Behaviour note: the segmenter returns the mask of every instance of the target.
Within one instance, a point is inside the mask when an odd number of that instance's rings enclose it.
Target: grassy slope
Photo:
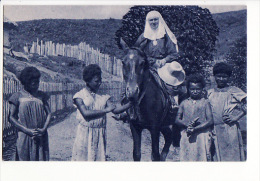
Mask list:
[[[63,82],[84,83],[82,80],[82,76],[83,66],[82,62],[74,58],[64,57],[54,57],[56,56],[48,57],[44,57],[36,55],[34,55],[33,59],[32,57],[30,62],[26,61],[22,61],[15,58],[10,57],[9,55],[5,55],[4,58],[4,64],[5,76],[13,77],[15,75],[19,75],[20,71],[27,66],[35,66],[41,71],[42,77],[41,75],[41,80],[45,82]],[[103,81],[120,81],[121,79],[110,74],[106,72],[103,72],[102,77]],[[7,71],[9,72],[11,73],[7,73]]]
[[[218,35],[218,40],[216,43],[216,47],[217,51],[216,56],[221,58],[225,56],[229,49],[233,46],[235,41],[240,38],[247,34],[247,11],[245,10],[240,10],[242,11],[227,12],[225,13],[213,14],[213,18],[216,22],[220,30],[219,37]]]
[[[31,43],[37,39],[45,41],[51,41],[57,43],[62,43],[75,45],[81,42],[85,42],[91,45],[94,49],[98,48],[102,53],[106,53],[116,57],[121,52],[117,47],[114,39],[115,33],[121,25],[121,20],[112,19],[102,20],[94,20],[90,19],[80,20],[74,20],[52,19],[45,19],[43,20],[36,20],[30,21],[18,22],[18,32],[11,33],[12,39],[20,44]],[[18,44],[17,47],[21,49]]]

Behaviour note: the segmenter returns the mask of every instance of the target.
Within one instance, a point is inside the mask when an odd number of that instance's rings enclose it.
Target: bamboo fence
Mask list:
[[[111,57],[107,54],[102,54],[98,49],[96,50],[94,49],[84,42],[79,43],[81,44],[76,45],[72,45],[60,44],[58,43],[56,44],[51,41],[44,42],[37,39],[37,42],[33,42],[32,46],[29,53],[36,53],[43,56],[63,56],[76,58],[79,60],[83,61],[87,64],[85,65],[94,64],[92,63],[98,64],[101,68],[101,69],[106,71],[111,74],[117,76],[122,76],[122,65],[121,60],[114,57]]]

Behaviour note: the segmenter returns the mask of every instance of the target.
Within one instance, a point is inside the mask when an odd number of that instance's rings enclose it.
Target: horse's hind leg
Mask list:
[[[161,130],[162,133],[164,137],[165,141],[165,143],[163,149],[161,153],[160,159],[161,161],[165,161],[169,151],[170,145],[171,147],[172,139],[172,132],[170,128],[171,127],[163,127]]]
[[[133,157],[134,161],[140,161],[141,159],[141,138],[142,128],[138,127],[140,126],[134,125],[134,124],[130,122],[130,128],[132,133],[133,139]]]
[[[159,143],[160,131],[156,129],[157,130],[150,130],[152,141],[152,161],[160,161],[159,145]]]

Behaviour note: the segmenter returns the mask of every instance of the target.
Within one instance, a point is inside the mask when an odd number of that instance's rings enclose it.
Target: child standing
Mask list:
[[[181,130],[180,151],[180,161],[210,161],[211,159],[210,149],[211,143],[211,127],[213,124],[213,119],[210,105],[207,99],[203,98],[203,89],[205,86],[205,81],[201,75],[191,75],[187,81],[187,88],[189,97],[181,103],[177,115],[176,124],[180,126]]]
[[[16,160],[23,161],[49,161],[49,149],[47,128],[49,124],[51,116],[49,107],[47,101],[49,97],[43,92],[38,91],[40,79],[41,74],[37,68],[33,67],[26,67],[21,73],[19,78],[22,84],[24,89],[12,95],[9,100],[10,105],[9,118],[10,122],[17,128],[18,132],[18,136],[16,144]]]
[[[211,89],[208,91],[208,95],[212,108],[213,115],[214,121],[214,127],[215,137],[214,135],[215,150],[214,161],[244,161],[245,158],[241,133],[239,124],[239,120],[246,114],[246,93],[240,89],[236,87],[228,85],[232,72],[231,66],[226,63],[222,62],[216,64],[213,68],[213,73],[215,80],[217,84],[217,88]]]
[[[73,99],[75,104],[77,108],[77,118],[80,122],[77,129],[77,133],[74,144],[73,148],[72,157],[72,161],[106,161],[106,114],[112,111],[115,115],[124,111],[132,106],[132,101],[120,107],[116,107],[111,103],[109,95],[102,95],[96,94],[100,86],[102,81],[101,76],[101,70],[99,66],[95,64],[90,65],[86,66],[83,72],[83,78],[86,83],[86,87],[81,90],[74,95]]]

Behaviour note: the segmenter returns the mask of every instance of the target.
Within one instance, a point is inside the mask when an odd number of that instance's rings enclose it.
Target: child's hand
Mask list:
[[[186,131],[188,134],[192,134],[194,132],[194,128],[195,127],[189,126]]]
[[[188,127],[195,127],[196,123],[198,123],[199,117],[196,118],[192,121],[189,123]]]
[[[239,120],[237,119],[239,118],[228,115],[224,115],[223,118],[223,122],[227,124],[231,124],[236,122]]]
[[[45,134],[46,130],[46,129],[41,128],[43,129],[39,128],[37,128],[36,131],[38,135],[36,136],[43,136]]]
[[[37,130],[35,129],[27,129],[25,133],[31,137],[37,136],[38,134]]]
[[[130,106],[132,106],[138,101],[133,98],[132,98],[128,100],[130,101],[129,102]]]
[[[105,110],[106,112],[110,112],[114,110],[116,107],[114,104],[112,104],[108,105],[108,106]]]

